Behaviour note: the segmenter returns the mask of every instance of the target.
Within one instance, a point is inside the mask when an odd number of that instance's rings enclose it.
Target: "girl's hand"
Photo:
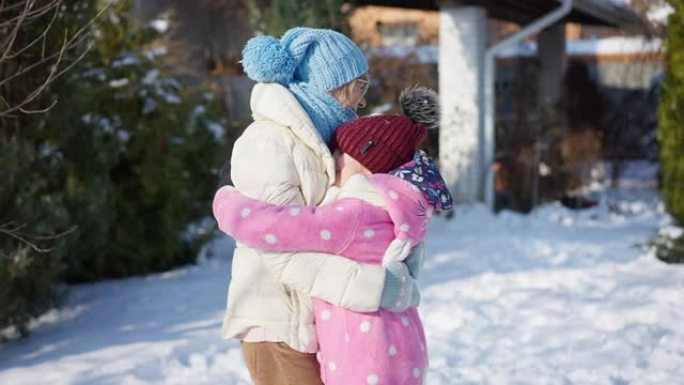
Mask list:
[[[401,262],[394,261],[389,263],[385,266],[386,272],[385,283],[380,303],[381,308],[394,312],[402,312],[411,307],[417,306],[420,301],[420,294],[415,281],[410,275],[409,271],[406,265]]]
[[[419,276],[422,271],[426,255],[426,251],[425,249],[424,242],[420,242],[414,247],[410,251],[408,257],[404,261],[411,275],[414,279],[418,279]]]

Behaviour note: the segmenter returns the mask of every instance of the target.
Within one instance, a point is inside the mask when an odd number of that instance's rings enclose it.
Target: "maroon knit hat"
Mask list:
[[[363,117],[342,124],[336,132],[336,143],[338,148],[355,159],[373,173],[386,173],[412,160],[415,152],[427,137],[427,129],[437,127],[439,122],[439,111],[438,96],[433,90],[422,87],[415,87],[404,90],[399,97],[399,103],[404,115],[382,115]]]
[[[427,138],[427,130],[423,124],[415,123],[408,117],[404,115],[379,115],[359,118],[345,123],[336,131],[336,142],[339,149],[352,157],[373,173],[386,173],[413,159],[413,155],[420,145]]]

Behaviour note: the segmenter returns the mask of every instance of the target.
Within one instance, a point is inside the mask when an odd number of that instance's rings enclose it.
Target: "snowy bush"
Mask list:
[[[97,53],[69,78],[77,91],[62,99],[62,104],[70,107],[60,113],[51,128],[62,131],[66,171],[73,183],[64,187],[74,191],[71,210],[80,226],[67,258],[67,278],[71,281],[86,281],[163,270],[193,261],[201,239],[186,236],[188,225],[204,218],[210,211],[210,202],[219,177],[218,169],[230,143],[217,102],[201,89],[190,89],[174,78],[166,75],[155,65],[161,50],[148,44],[158,31],[154,29],[136,25],[128,13],[129,2],[119,2],[116,19],[110,19],[100,29],[97,42]]]
[[[78,282],[163,270],[193,261],[205,232],[187,232],[188,227],[209,215],[211,199],[219,178],[219,168],[229,151],[233,134],[226,132],[220,105],[202,87],[190,88],[161,71],[156,61],[164,49],[149,45],[157,31],[137,24],[129,15],[131,0],[112,2],[111,10],[91,26],[93,49],[79,62],[68,61],[75,65],[65,76],[51,84],[36,101],[38,107],[54,105],[44,111],[0,117],[0,173],[3,177],[0,196],[0,329],[11,325],[25,332],[28,320],[58,303],[58,288],[63,281]],[[49,66],[11,84],[2,96],[23,95],[22,91],[35,89],[35,81],[42,79]],[[32,55],[18,55],[6,67],[0,66],[0,75],[31,65]],[[88,6],[72,12],[93,15],[95,1]],[[61,34],[55,32],[55,45],[62,42]],[[33,48],[39,52],[46,47],[36,43]],[[31,43],[31,35],[20,37]],[[74,25],[81,26],[81,14]]]
[[[71,147],[66,153],[66,160],[85,191],[99,198],[92,207],[94,211],[80,219],[90,224],[78,232],[81,241],[67,258],[69,279],[81,281],[161,270],[192,261],[197,246],[194,240],[181,237],[188,224],[208,214],[211,195],[219,176],[212,167],[219,165],[224,133],[213,101],[189,94],[177,80],[162,75],[143,54],[127,51],[115,58],[110,67],[100,66],[87,69],[86,75],[77,80],[82,90],[73,96],[73,108],[64,119],[72,136],[66,145]],[[87,163],[91,168],[76,169]],[[89,185],[91,180],[98,180],[97,184]]]
[[[675,227],[671,228],[662,229],[657,239],[649,244],[654,249],[656,257],[660,260],[667,263],[684,263],[684,229]]]
[[[0,270],[0,330],[8,326],[22,334],[26,333],[26,325],[30,319],[56,305],[59,298],[58,289],[58,279],[64,268],[58,246],[63,243],[63,239],[47,239],[53,231],[65,225],[65,212],[62,205],[62,198],[58,192],[44,194],[45,188],[50,182],[40,171],[50,168],[38,157],[30,144],[17,138],[10,139],[0,136],[0,175],[4,175],[0,188]]]
[[[58,134],[47,129],[48,116],[45,112],[56,109],[58,92],[69,92],[64,76],[88,51],[89,21],[95,15],[96,1],[69,2],[60,0],[21,1],[0,4],[0,52],[0,134],[0,174],[3,178],[0,189],[0,331],[8,327],[25,334],[29,319],[54,306],[58,299],[59,280],[64,267],[65,246],[74,227],[66,206],[66,194],[60,186],[65,182],[61,164],[63,159],[60,147],[53,138]]]

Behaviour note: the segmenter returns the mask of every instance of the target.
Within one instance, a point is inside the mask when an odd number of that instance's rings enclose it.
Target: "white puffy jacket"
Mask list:
[[[233,259],[232,272],[223,327],[223,337],[232,338],[255,326],[264,327],[276,333],[293,349],[304,352],[316,352],[317,346],[313,322],[311,297],[319,298],[338,306],[358,311],[374,311],[378,309],[384,284],[385,271],[380,266],[362,265],[339,256],[317,253],[268,253],[238,244]],[[246,196],[277,204],[295,204],[316,205],[321,202],[329,185],[334,181],[335,170],[333,157],[304,110],[288,89],[278,84],[259,84],[252,91],[251,104],[254,120],[234,144],[231,160],[231,178],[236,188]]]

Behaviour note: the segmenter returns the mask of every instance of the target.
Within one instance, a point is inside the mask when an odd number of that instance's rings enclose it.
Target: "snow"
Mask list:
[[[140,64],[140,61],[138,57],[133,53],[128,52],[130,53],[123,54],[112,63],[112,67],[115,68],[123,67],[128,66],[134,66]]]
[[[434,45],[404,46],[399,45],[395,46],[390,46],[373,48],[367,51],[366,55],[370,58],[375,57],[380,57],[405,58],[410,55],[415,54],[418,63],[423,64],[438,63],[439,46]]]
[[[149,49],[143,50],[143,55],[149,60],[153,60],[157,58],[158,57],[166,55],[168,51],[166,47],[162,46],[157,46],[159,47],[154,47]]]
[[[427,242],[429,256],[419,282],[422,289],[421,316],[425,324],[430,360],[427,384],[676,384],[684,377],[684,294],[684,266],[662,264],[643,245],[662,231],[680,233],[663,210],[661,201],[650,189],[613,191],[599,207],[575,212],[556,204],[544,205],[527,216],[504,211],[494,216],[483,205],[460,205],[451,221],[436,216],[430,225]],[[70,299],[61,310],[49,312],[33,326],[32,335],[25,340],[12,340],[0,346],[0,384],[250,384],[237,342],[221,340],[219,336],[230,269],[230,256],[234,243],[228,238],[219,238],[202,251],[197,265],[162,274],[71,287]]]
[[[656,186],[658,182],[658,174],[660,170],[660,166],[657,161],[641,160],[627,160],[621,162],[623,168],[620,173],[619,184],[626,187],[635,186]],[[606,163],[604,167],[608,168],[609,164]]]
[[[149,24],[152,28],[153,28],[159,33],[166,33],[169,29],[170,25],[169,20],[168,20],[164,18],[160,18],[152,20]]]
[[[216,140],[222,140],[225,135],[225,131],[226,131],[223,125],[217,122],[213,121],[208,121],[207,123],[207,127],[209,130],[213,135]]]
[[[566,41],[566,51],[569,56],[575,56],[623,55],[653,53],[661,52],[664,48],[663,40],[655,38],[651,39],[639,36],[629,37],[621,36],[596,39],[586,39],[570,40]],[[499,57],[523,57],[536,55],[537,49],[537,44],[533,42],[527,42],[517,45],[508,47],[500,53]]]
[[[159,77],[160,73],[161,72],[157,69],[153,69],[148,71],[143,79],[142,83],[145,85],[151,85],[155,83]]]
[[[665,43],[661,39],[638,36],[617,36],[598,39],[579,39],[566,41],[566,53],[571,56],[630,55],[663,52]],[[434,64],[438,62],[439,54],[439,46],[423,45],[425,46],[391,46],[374,48],[367,51],[367,57],[386,57],[404,59],[414,54],[419,64]],[[497,57],[503,58],[536,56],[537,50],[537,42],[525,42],[507,48],[500,52]]]
[[[115,88],[119,88],[127,86],[129,84],[129,80],[126,78],[122,78],[120,79],[115,79],[110,81],[109,83],[110,87]]]
[[[647,13],[647,17],[651,22],[663,24],[667,24],[667,21],[670,15],[674,12],[674,8],[668,3],[664,3],[662,4],[653,6],[649,9]]]
[[[570,55],[605,55],[628,54],[651,53],[661,52],[665,48],[661,39],[650,39],[639,36],[634,37],[613,37],[598,39],[582,39],[568,42],[567,46],[567,50]]]

